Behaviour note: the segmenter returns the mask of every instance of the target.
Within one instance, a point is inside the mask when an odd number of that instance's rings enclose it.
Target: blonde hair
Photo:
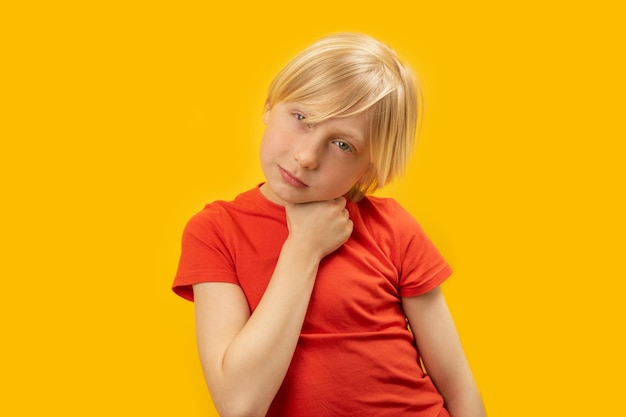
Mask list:
[[[338,33],[321,39],[300,53],[281,70],[270,85],[266,102],[267,109],[280,102],[303,102],[315,107],[317,112],[306,120],[311,124],[330,118],[347,117],[368,111],[371,168],[364,180],[354,186],[348,194],[348,198],[355,201],[387,184],[405,170],[414,145],[418,122],[421,118],[421,95],[418,91],[413,73],[397,56],[391,48],[381,42],[366,35],[350,33]]]

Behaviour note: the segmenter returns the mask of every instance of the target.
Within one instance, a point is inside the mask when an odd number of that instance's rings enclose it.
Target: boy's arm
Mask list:
[[[460,341],[458,334],[441,289],[439,286],[425,294],[414,297],[406,297],[402,299],[403,307],[408,319],[426,370],[444,399],[446,407],[452,417],[485,417],[485,412],[481,398]]]
[[[199,353],[206,381],[214,403],[221,416],[264,416],[283,381],[296,347],[313,288],[319,264],[322,258],[346,242],[352,231],[352,224],[345,209],[345,199],[286,206],[289,235],[283,246],[273,274],[266,290],[254,313],[250,314],[246,298],[238,285],[223,283],[203,283],[194,285],[196,328]]]

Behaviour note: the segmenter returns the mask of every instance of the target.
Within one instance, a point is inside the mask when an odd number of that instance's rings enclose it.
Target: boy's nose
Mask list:
[[[298,148],[294,153],[294,158],[298,163],[302,167],[310,170],[318,168],[319,162],[319,149],[312,145],[303,145]]]

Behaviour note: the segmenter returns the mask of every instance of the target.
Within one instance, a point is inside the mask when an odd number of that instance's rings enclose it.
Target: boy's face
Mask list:
[[[270,200],[278,204],[322,201],[337,198],[345,194],[365,176],[370,166],[370,153],[367,130],[367,114],[363,113],[353,117],[328,119],[312,125],[307,122],[307,117],[312,114],[313,109],[297,102],[281,103],[266,112],[264,120],[266,126],[260,150],[261,165],[267,182],[261,187],[262,193]]]

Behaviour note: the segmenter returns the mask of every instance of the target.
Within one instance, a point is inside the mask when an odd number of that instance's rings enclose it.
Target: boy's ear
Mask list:
[[[266,126],[267,125],[269,118],[270,108],[268,103],[266,103],[265,107],[265,111],[263,117],[263,122]]]

